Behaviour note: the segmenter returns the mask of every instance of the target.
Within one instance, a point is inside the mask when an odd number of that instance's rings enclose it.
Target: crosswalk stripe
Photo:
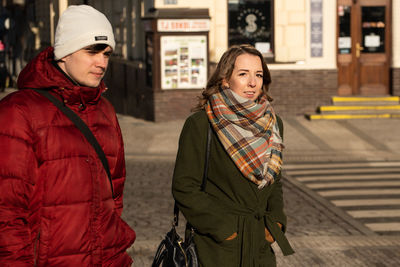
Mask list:
[[[400,179],[400,174],[378,174],[380,175],[374,174],[363,174],[359,175],[357,174],[353,174],[351,175],[332,175],[318,176],[300,177],[296,177],[296,179],[302,182],[322,181],[329,180],[364,180],[383,179]]]
[[[294,170],[307,169],[314,169],[319,168],[317,169],[326,168],[343,168],[364,167],[400,167],[400,162],[361,162],[357,163],[349,162],[344,162],[342,163],[315,163],[293,164],[284,164],[283,167],[284,170],[289,170],[296,169]]]
[[[371,231],[388,233],[400,231],[400,162],[347,162],[345,163],[326,163],[320,164],[316,163],[294,164],[284,166],[283,174],[293,178],[321,196],[325,198],[334,205],[341,209],[351,217],[363,224],[365,228]]]
[[[400,209],[396,210],[387,209],[385,210],[363,210],[351,211],[347,211],[347,213],[348,213],[355,218],[372,218],[391,217],[400,217]]]
[[[381,232],[400,231],[400,223],[398,222],[395,222],[391,223],[366,223],[365,225],[373,231]]]
[[[368,174],[373,173],[398,173],[400,176],[400,168],[395,167],[397,168],[365,168],[345,169],[341,168],[335,169],[323,169],[301,170],[292,170],[287,172],[288,174],[296,176],[296,175],[300,175],[329,174],[339,174],[360,173],[364,173]]]
[[[396,205],[400,205],[400,199],[398,198],[396,199],[364,199],[344,200],[332,200],[331,202],[335,205],[339,207],[346,207],[365,206],[373,206]]]
[[[351,196],[372,195],[385,195],[394,194],[392,195],[400,194],[400,189],[370,189],[366,190],[333,190],[321,191],[317,191],[320,195],[325,197],[336,196]]]
[[[384,187],[391,186],[400,186],[400,181],[375,181],[371,182],[339,182],[319,183],[314,183],[306,185],[310,188],[314,189],[335,188],[349,188],[375,187],[381,187],[386,186]]]

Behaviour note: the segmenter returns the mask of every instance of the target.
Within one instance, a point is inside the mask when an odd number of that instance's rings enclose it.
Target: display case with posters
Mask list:
[[[153,51],[150,53],[146,53],[148,66],[148,78],[153,81],[147,84],[152,84],[155,89],[167,90],[172,89],[201,89],[205,87],[208,76],[208,35],[210,24],[208,10],[188,9],[186,10],[157,10],[156,18],[150,21],[146,29],[146,51]],[[160,53],[152,53],[157,50]]]
[[[207,81],[207,38],[203,35],[192,35],[190,36],[162,36],[160,41],[161,45],[161,89],[181,89],[204,88]]]
[[[145,49],[146,53],[146,84],[152,87],[155,101],[155,120],[158,120],[157,116],[170,120],[172,115],[181,118],[188,115],[201,90],[205,88],[208,79],[209,71],[209,55],[208,38],[210,26],[210,20],[208,9],[189,9],[157,9],[152,16],[144,19],[144,24],[146,45]],[[182,111],[182,115],[177,113]]]

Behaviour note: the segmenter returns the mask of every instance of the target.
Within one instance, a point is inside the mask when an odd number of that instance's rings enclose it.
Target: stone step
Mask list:
[[[317,108],[317,112],[323,114],[346,114],[344,113],[353,114],[367,114],[371,113],[375,114],[392,113],[399,113],[400,115],[400,105],[355,105],[349,106],[351,105],[347,106],[321,106]]]
[[[325,120],[358,119],[388,118],[400,118],[400,96],[348,96],[344,97],[340,96],[333,96],[332,101],[333,105],[329,106],[321,106],[317,108],[317,114],[305,114],[305,117],[310,120]]]
[[[332,96],[332,101],[333,105],[338,106],[353,106],[360,105],[364,106],[371,105],[375,106],[390,105],[398,105],[400,102],[400,97],[398,96],[364,96],[346,97],[334,96],[333,98]]]
[[[379,114],[375,113],[359,114],[343,113],[345,114],[305,114],[305,117],[310,120],[339,120],[346,119],[344,120],[351,119],[389,119],[393,118],[396,119],[400,118],[400,114],[392,113],[385,113]]]

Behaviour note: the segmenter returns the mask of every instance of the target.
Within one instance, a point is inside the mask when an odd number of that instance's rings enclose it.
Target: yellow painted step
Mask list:
[[[335,96],[331,98],[333,102],[362,102],[381,101],[393,102],[395,101],[399,102],[400,101],[400,97],[398,96],[379,97],[339,97]]]
[[[400,114],[394,114],[386,113],[384,114],[318,114],[306,115],[307,118],[311,120],[316,120],[320,119],[325,120],[331,120],[350,119],[361,119],[386,118],[386,119],[393,118],[400,118]]]
[[[326,111],[351,111],[370,110],[400,110],[400,105],[390,105],[386,106],[323,106],[319,107],[319,111],[323,112]]]

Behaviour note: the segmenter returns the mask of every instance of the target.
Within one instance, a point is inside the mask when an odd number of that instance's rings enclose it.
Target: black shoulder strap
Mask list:
[[[206,156],[204,168],[203,178],[201,188],[202,191],[205,191],[206,186],[207,182],[207,178],[208,172],[209,162],[211,146],[212,131],[210,123],[208,123],[208,130],[207,141]]]
[[[276,114],[276,117],[278,125],[279,131],[282,139],[283,141],[283,131],[284,129],[282,119],[278,116]]]
[[[111,175],[107,160],[105,154],[97,140],[89,128],[85,123],[78,115],[65,105],[58,99],[47,91],[46,90],[32,89],[40,94],[45,97],[50,101],[66,115],[75,125],[82,133],[90,144],[92,145],[96,152],[106,171],[111,187],[112,195],[114,199],[114,194]]]
[[[207,143],[206,152],[205,162],[204,166],[203,177],[201,187],[201,191],[205,191],[207,181],[208,171],[209,162],[211,146],[212,131],[210,123],[208,123]],[[178,226],[179,216],[179,209],[175,201],[174,208],[174,225],[177,226]]]

